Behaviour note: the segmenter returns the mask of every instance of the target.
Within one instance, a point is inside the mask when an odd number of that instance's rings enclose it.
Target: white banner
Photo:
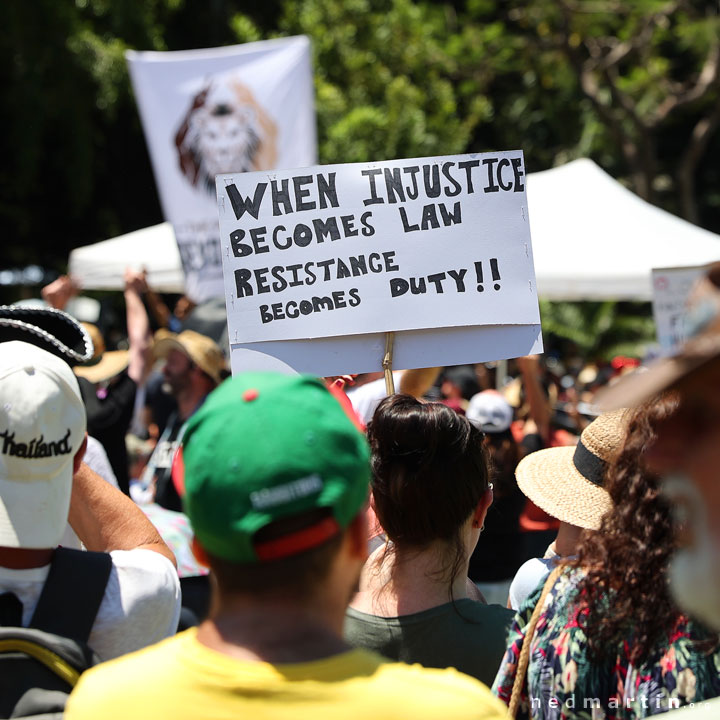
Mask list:
[[[309,40],[301,36],[213,49],[176,52],[127,52],[126,56],[165,217],[173,224],[186,278],[185,292],[196,302],[223,295],[222,265],[220,255],[214,178],[219,173],[269,170],[275,168],[311,165],[317,161],[313,85]]]
[[[663,355],[669,355],[685,342],[687,338],[685,325],[686,305],[690,293],[707,266],[693,266],[691,267],[663,268],[652,268],[653,306],[653,313],[655,321],[658,340]]]
[[[521,151],[486,154],[401,160],[378,163],[319,166],[300,170],[223,175],[216,178],[230,343],[249,343],[446,327],[539,324],[539,315],[525,194],[525,169]]]

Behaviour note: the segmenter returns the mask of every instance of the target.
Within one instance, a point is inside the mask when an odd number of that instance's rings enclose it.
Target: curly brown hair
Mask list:
[[[633,663],[643,660],[660,642],[665,641],[683,616],[672,599],[666,578],[668,565],[676,545],[669,504],[660,493],[658,476],[645,469],[641,461],[644,451],[655,438],[657,426],[677,409],[677,398],[671,394],[666,394],[637,408],[631,416],[623,448],[607,474],[606,488],[614,504],[614,510],[604,517],[599,530],[585,531],[577,557],[568,564],[583,569],[585,574],[578,586],[578,621],[586,635],[591,656],[597,659],[613,654],[620,643],[631,642],[630,658]]]

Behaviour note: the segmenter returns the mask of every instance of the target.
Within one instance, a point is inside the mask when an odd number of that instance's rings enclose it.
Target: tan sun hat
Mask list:
[[[595,403],[600,409],[606,410],[623,406],[628,407],[635,406],[671,387],[708,363],[720,357],[720,262],[708,266],[706,273],[688,298],[686,325],[688,339],[673,356],[660,359],[649,365],[622,376],[618,381],[598,392]]]
[[[160,329],[155,335],[153,354],[158,359],[166,358],[171,349],[178,350],[188,357],[204,372],[219,384],[223,379],[223,374],[226,370],[226,361],[221,349],[211,338],[191,330],[185,330],[178,334],[173,333],[165,329]]]
[[[585,428],[576,446],[548,448],[534,452],[524,458],[517,466],[516,477],[519,488],[533,503],[552,516],[564,522],[587,529],[598,529],[603,515],[612,508],[612,501],[604,488],[606,472],[610,463],[616,458],[624,442],[629,414],[626,408],[605,413],[597,418]]]
[[[117,375],[127,368],[129,363],[129,354],[128,350],[106,351],[104,339],[98,328],[90,323],[81,323],[92,341],[94,353],[91,359],[85,363],[74,367],[75,374],[86,379],[93,384],[101,383]]]

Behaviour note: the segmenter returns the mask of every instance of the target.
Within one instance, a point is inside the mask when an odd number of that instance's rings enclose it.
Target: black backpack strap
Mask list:
[[[14,626],[18,627],[22,625],[23,606],[20,600],[12,593],[7,592],[0,595],[0,626],[10,627]]]
[[[112,559],[108,553],[89,552],[59,547],[54,553],[49,572],[30,624],[31,627],[81,642],[87,643],[90,633],[103,598],[112,567]]]

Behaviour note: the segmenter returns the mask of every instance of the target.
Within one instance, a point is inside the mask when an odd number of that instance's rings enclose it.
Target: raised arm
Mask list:
[[[424,368],[405,370],[401,377],[399,385],[398,392],[420,398],[432,387],[441,370],[439,366],[438,367]]]
[[[165,556],[176,566],[175,556],[162,539],[158,532],[139,507],[128,497],[105,481],[83,462],[74,475],[69,515],[70,525],[88,550],[106,552],[117,550],[147,549]]]
[[[125,289],[124,293],[126,308],[126,316],[129,345],[129,356],[128,375],[138,385],[142,385],[146,379],[152,366],[152,338],[148,316],[141,295],[146,287],[145,274],[128,268],[125,272]]]
[[[550,406],[546,394],[541,385],[539,375],[539,359],[536,355],[517,358],[517,363],[521,373],[523,386],[530,411],[530,418],[534,421],[538,433],[546,444],[550,433]]]
[[[172,316],[169,308],[160,296],[146,283],[144,291],[147,304],[158,326],[164,328],[169,328]]]
[[[41,289],[41,297],[54,309],[64,310],[69,300],[79,293],[79,286],[67,275],[62,275]]]

